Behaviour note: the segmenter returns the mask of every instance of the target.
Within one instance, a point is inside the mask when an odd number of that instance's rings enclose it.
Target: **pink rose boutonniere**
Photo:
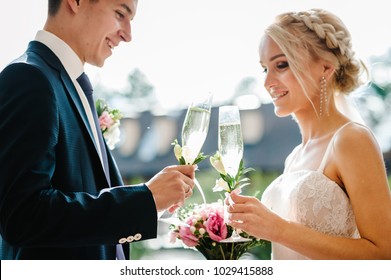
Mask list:
[[[107,144],[110,149],[114,149],[116,144],[120,141],[120,128],[119,130],[120,123],[120,119],[122,119],[122,115],[118,109],[111,109],[105,101],[101,99],[96,99],[96,108],[99,119],[99,124],[104,137]]]

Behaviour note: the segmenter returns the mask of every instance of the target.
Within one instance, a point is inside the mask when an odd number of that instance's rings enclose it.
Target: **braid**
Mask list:
[[[304,64],[312,59],[324,58],[334,64],[335,72],[333,85],[340,93],[347,93],[352,91],[362,83],[360,74],[364,73],[368,75],[367,69],[363,63],[355,58],[355,54],[352,48],[351,35],[342,21],[336,16],[324,10],[316,9],[312,9],[307,11],[285,13],[277,16],[276,22],[267,28],[265,32],[275,40],[283,50],[285,54],[290,58],[290,62],[298,76],[305,77],[305,72],[309,70],[305,68]]]
[[[292,18],[293,18],[298,22],[303,22],[307,28],[313,31],[320,39],[324,40],[328,48],[335,51],[338,49],[341,55],[346,57],[345,61],[349,60],[354,54],[352,50],[352,46],[350,36],[350,34],[345,34],[344,30],[337,30],[332,24],[328,23],[324,23],[322,19],[314,13],[308,12],[300,12],[291,14]],[[310,10],[313,11],[320,11],[318,10]]]

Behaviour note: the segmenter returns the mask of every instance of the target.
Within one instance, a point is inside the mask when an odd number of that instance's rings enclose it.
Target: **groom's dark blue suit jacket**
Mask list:
[[[83,106],[73,83],[59,60],[51,50],[41,43],[32,41],[25,54],[5,68],[0,75],[0,259],[115,259],[115,244],[119,242],[132,241],[134,236],[141,240],[156,237],[157,221],[155,204],[151,193],[145,185],[129,187],[114,187],[123,185],[118,169],[110,153],[108,155],[111,183],[110,189],[104,173]],[[128,243],[124,243],[125,254],[128,255],[129,248]]]

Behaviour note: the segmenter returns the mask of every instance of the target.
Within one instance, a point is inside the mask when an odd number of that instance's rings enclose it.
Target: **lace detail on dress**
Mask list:
[[[327,177],[320,171],[302,170],[283,174],[270,185],[263,194],[262,201],[265,205],[284,218],[291,221],[297,222],[324,233],[337,236],[351,237],[355,238],[359,237],[354,215],[350,201],[347,196],[338,185]]]
[[[265,205],[284,219],[302,224],[308,227],[323,233],[331,235],[352,238],[360,238],[359,233],[356,225],[354,213],[349,199],[339,186],[319,171],[306,170],[302,170],[283,174],[274,181],[265,191],[262,197],[262,201]],[[277,243],[272,243],[272,259],[307,259],[306,257],[288,248]]]
[[[300,184],[292,198],[297,204],[297,212],[296,221],[309,227],[324,233],[337,236],[350,237],[358,237],[358,232],[352,208],[349,199],[339,186],[334,182],[328,179],[323,173],[316,171],[305,171],[303,175]]]

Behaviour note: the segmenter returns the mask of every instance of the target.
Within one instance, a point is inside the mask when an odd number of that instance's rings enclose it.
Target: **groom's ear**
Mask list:
[[[67,4],[69,8],[70,9],[71,9],[73,13],[77,13],[79,9],[80,5],[80,0],[66,0]]]

